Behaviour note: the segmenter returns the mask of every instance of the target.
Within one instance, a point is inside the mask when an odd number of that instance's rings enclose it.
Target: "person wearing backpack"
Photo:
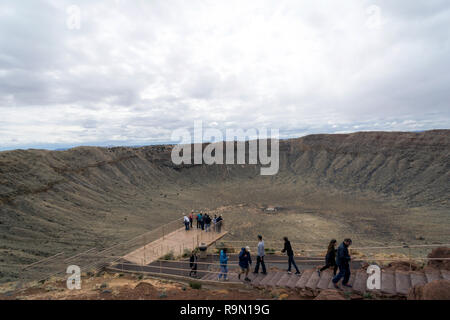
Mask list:
[[[247,245],[245,248],[243,247],[239,255],[239,266],[241,270],[238,275],[238,278],[241,279],[241,275],[245,273],[245,281],[252,281],[248,278],[249,268],[252,262],[250,253],[250,249]]]

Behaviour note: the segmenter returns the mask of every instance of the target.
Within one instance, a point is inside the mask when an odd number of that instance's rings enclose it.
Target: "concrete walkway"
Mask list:
[[[139,265],[146,265],[154,261],[171,252],[173,252],[175,257],[183,254],[185,249],[192,250],[203,243],[208,246],[226,235],[227,231],[223,231],[220,233],[213,231],[207,232],[194,228],[187,231],[182,227],[158,239],[143,246],[124,256],[123,259]]]
[[[301,271],[301,275],[289,274],[279,269],[287,267],[286,256],[266,256],[267,275],[249,273],[250,283],[238,278],[237,255],[232,253],[229,260],[228,284],[235,284],[242,283],[259,288],[283,287],[302,291],[306,290],[316,295],[322,290],[331,289],[335,290],[331,281],[333,275],[330,269],[326,270],[319,276],[316,268],[323,265],[322,259],[314,261],[306,257],[296,257],[297,265]],[[367,272],[361,268],[359,262],[352,262],[352,269],[349,283],[353,288],[347,288],[339,285],[344,292],[353,292],[361,295],[368,293],[385,296],[406,296],[412,287],[428,283],[434,280],[443,279],[450,280],[450,271],[426,268],[419,271],[382,270],[381,277],[381,290],[367,290]],[[171,276],[188,278],[190,273],[189,260],[179,261],[159,261],[144,266],[138,265],[118,263],[111,268],[115,272],[140,272],[152,274],[156,276]],[[198,280],[223,284],[217,280],[220,271],[218,257],[209,255],[207,259],[200,259],[197,274]]]
[[[422,285],[430,282],[434,280],[443,279],[450,280],[450,271],[434,269],[428,269],[421,271],[391,271],[383,270],[381,274],[381,286],[380,290],[371,290],[367,289],[367,284],[368,274],[362,268],[357,270],[352,270],[349,283],[353,288],[347,288],[340,285],[341,290],[360,294],[364,294],[368,292],[389,296],[404,296],[408,295],[409,290],[416,285]],[[249,285],[262,288],[265,287],[285,287],[293,289],[307,290],[312,292],[316,295],[322,290],[331,289],[335,289],[332,282],[333,275],[331,270],[326,270],[319,275],[316,268],[304,270],[300,276],[292,274],[288,274],[284,271],[269,272],[267,275],[259,274],[249,274],[250,281]],[[218,269],[202,276],[201,280],[212,281],[217,280]],[[228,279],[232,282],[241,282],[236,273],[231,273]]]

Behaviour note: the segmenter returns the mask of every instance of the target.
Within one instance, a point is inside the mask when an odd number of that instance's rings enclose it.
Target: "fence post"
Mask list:
[[[409,253],[408,252],[409,258],[409,268],[411,272],[412,269],[411,254],[411,249],[408,245],[408,249]]]

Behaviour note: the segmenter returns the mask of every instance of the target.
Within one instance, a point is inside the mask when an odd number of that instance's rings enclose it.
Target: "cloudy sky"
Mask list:
[[[204,127],[225,128],[279,128],[281,137],[294,137],[314,133],[352,132],[366,130],[422,130],[450,127],[450,3],[446,0],[409,1],[376,0],[252,1],[200,1],[144,0],[72,1],[0,0],[0,150],[19,148],[56,148],[80,145],[138,145],[168,142],[174,129],[192,128],[195,120],[203,120]]]

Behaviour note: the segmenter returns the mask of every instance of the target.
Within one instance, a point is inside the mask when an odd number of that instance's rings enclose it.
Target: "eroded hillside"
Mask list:
[[[171,146],[153,146],[138,148],[112,148],[80,147],[65,151],[23,150],[0,152],[0,266],[0,277],[13,279],[17,273],[15,265],[30,263],[41,257],[69,250],[76,252],[93,247],[107,246],[127,239],[179,217],[182,212],[195,208],[215,208],[225,205],[231,206],[245,202],[255,206],[262,204],[280,204],[291,208],[290,214],[294,215],[304,208],[314,208],[328,200],[330,206],[327,210],[338,210],[337,203],[347,202],[358,203],[359,195],[387,203],[392,201],[397,208],[418,207],[436,208],[448,212],[450,188],[450,130],[438,130],[419,133],[375,132],[333,135],[312,135],[297,139],[280,141],[280,172],[275,176],[260,177],[257,165],[198,165],[174,166],[170,160]],[[364,214],[374,219],[372,233],[380,233],[381,228],[376,224],[377,214],[367,209]],[[450,224],[445,215],[430,221],[446,229]],[[347,194],[350,200],[342,200],[341,194]],[[342,212],[353,212],[350,207]],[[353,221],[350,217],[346,229]],[[331,195],[330,190],[340,193]],[[326,209],[317,209],[318,214]],[[419,213],[415,221],[421,219]]]

